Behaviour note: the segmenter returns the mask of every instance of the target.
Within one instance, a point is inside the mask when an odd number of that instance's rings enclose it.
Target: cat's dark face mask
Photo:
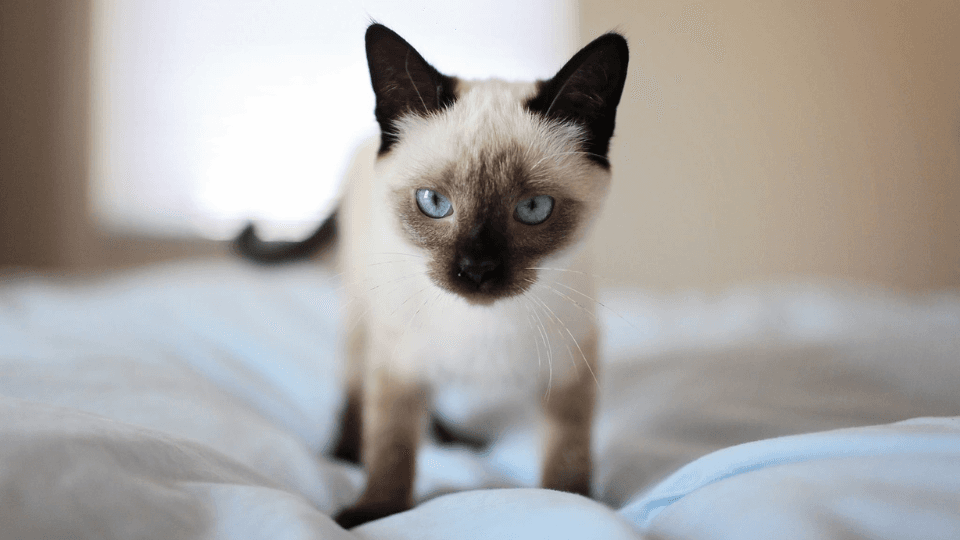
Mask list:
[[[444,156],[448,164],[433,164],[433,178],[407,178],[392,194],[400,225],[412,244],[420,248],[428,259],[428,274],[436,285],[481,306],[524,293],[536,280],[539,261],[566,248],[580,235],[587,203],[574,197],[561,171],[552,177],[535,170],[540,160],[556,155],[533,156],[523,148],[530,140],[515,140],[512,146],[498,126],[490,126],[490,134],[466,146],[473,150],[464,156]],[[576,126],[578,135],[570,140],[579,159],[608,174],[608,148],[626,75],[628,52],[624,37],[607,33],[584,47],[551,79],[536,82],[514,111],[532,121],[559,126]],[[372,25],[366,35],[367,58],[376,101],[375,114],[381,129],[380,158],[387,157],[406,142],[398,123],[411,115],[430,121],[456,112],[461,105],[463,86],[458,79],[441,74],[402,38],[381,25]],[[458,136],[456,124],[445,133],[447,138]],[[544,136],[533,132],[527,138]]]
[[[433,178],[412,180],[431,187],[398,188],[393,194],[401,228],[412,243],[421,249],[428,260],[428,274],[437,286],[462,297],[472,304],[487,305],[500,299],[520,295],[531,287],[538,277],[536,268],[546,258],[563,250],[577,237],[584,205],[569,194],[561,183],[530,175],[521,150],[482,154],[473,160],[457,160]]]

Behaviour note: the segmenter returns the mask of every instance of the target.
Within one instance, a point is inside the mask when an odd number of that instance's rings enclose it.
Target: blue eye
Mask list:
[[[419,209],[427,216],[435,219],[439,219],[451,215],[453,210],[451,202],[447,198],[433,190],[421,188],[417,190],[415,198]]]
[[[546,195],[540,195],[521,201],[516,207],[515,212],[515,216],[518,221],[527,225],[536,225],[544,222],[551,214],[554,207],[554,199]]]

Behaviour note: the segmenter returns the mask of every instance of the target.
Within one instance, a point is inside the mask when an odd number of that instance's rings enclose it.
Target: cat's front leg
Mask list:
[[[384,367],[369,371],[364,380],[362,407],[362,458],[367,474],[367,483],[364,491],[356,503],[338,515],[335,520],[342,526],[349,528],[412,508],[416,457],[424,419],[427,396],[424,385],[404,380],[390,373]]]
[[[542,401],[542,406],[546,425],[545,456],[541,477],[541,487],[589,496],[592,467],[591,438],[597,386],[595,375],[597,371],[596,361],[597,341],[595,335],[580,342],[583,358],[589,369],[582,368],[576,373],[571,373],[569,378],[556,385]]]
[[[366,326],[361,315],[354,315],[350,312],[343,320],[356,320],[356,322],[347,332],[348,337],[346,351],[347,364],[345,367],[347,392],[346,401],[341,420],[341,432],[334,451],[334,457],[355,463],[360,463],[361,429],[362,420],[361,415],[363,403],[363,385],[364,361],[366,354]]]

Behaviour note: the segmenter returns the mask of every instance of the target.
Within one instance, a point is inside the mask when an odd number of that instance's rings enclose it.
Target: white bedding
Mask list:
[[[863,287],[792,282],[758,284],[717,295],[651,295],[631,290],[605,290],[601,312],[605,330],[593,500],[535,488],[539,439],[532,409],[452,389],[439,400],[441,414],[469,430],[503,433],[486,452],[428,443],[418,460],[417,494],[423,503],[411,511],[344,532],[329,517],[357,496],[363,472],[325,457],[335,433],[342,396],[337,377],[339,296],[335,279],[311,266],[262,271],[236,262],[165,266],[85,283],[23,278],[0,284],[0,538],[304,538],[897,538],[960,538],[960,294],[911,297]]]

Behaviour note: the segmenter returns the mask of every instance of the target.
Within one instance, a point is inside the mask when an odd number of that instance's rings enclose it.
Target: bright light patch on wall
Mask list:
[[[393,2],[383,1],[351,2],[236,0],[95,0],[94,11],[92,200],[97,218],[106,227],[159,235],[196,235],[228,239],[248,220],[257,220],[268,237],[299,237],[331,209],[341,179],[357,145],[377,133],[363,47],[363,31],[372,18],[398,31],[442,72],[469,78],[494,77],[516,80],[550,77],[576,49],[576,0],[523,2],[495,0],[475,4],[434,1]]]

